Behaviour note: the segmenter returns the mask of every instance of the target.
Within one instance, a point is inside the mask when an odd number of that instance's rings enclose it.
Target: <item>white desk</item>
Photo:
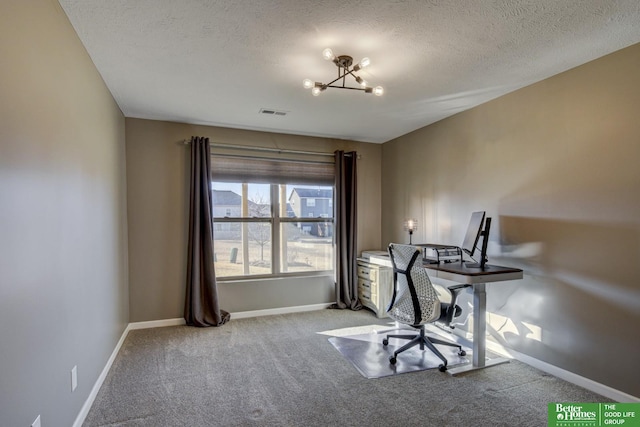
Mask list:
[[[452,281],[459,283],[473,285],[473,343],[472,364],[448,369],[449,374],[453,375],[508,362],[506,358],[497,358],[486,361],[486,283],[523,279],[523,273],[522,269],[489,265],[485,265],[484,271],[478,268],[468,268],[461,262],[434,264],[423,264],[429,271],[430,276]]]

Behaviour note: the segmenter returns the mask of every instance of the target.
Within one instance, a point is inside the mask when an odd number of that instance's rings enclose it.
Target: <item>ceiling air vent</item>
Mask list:
[[[287,112],[285,111],[270,109],[261,108],[260,113],[262,114],[279,116],[283,116],[287,115]]]

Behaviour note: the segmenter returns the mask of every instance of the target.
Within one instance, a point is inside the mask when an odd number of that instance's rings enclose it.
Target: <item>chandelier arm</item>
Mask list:
[[[342,79],[342,86],[345,87],[346,87],[346,77],[349,70],[348,68],[344,68],[343,70]]]
[[[342,89],[357,90],[362,91],[366,91],[366,88],[361,88],[345,86],[341,86],[325,85],[327,87]]]
[[[355,78],[354,79],[358,77],[358,76],[354,74],[355,70],[347,70],[349,69],[345,70],[345,77],[346,75],[346,74],[350,74],[350,75]]]
[[[328,83],[323,85],[323,86],[332,87],[337,87],[335,86],[329,86],[331,85],[344,77],[347,74],[340,74],[340,71],[339,73],[340,75],[335,79]],[[343,85],[344,87],[344,83],[343,81]]]

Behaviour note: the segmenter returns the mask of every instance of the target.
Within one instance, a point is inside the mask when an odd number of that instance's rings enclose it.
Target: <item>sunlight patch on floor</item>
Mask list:
[[[388,325],[382,325],[376,324],[353,327],[344,328],[318,332],[316,333],[329,336],[342,337],[355,335],[368,334],[376,334],[383,331],[387,331],[393,328],[394,323],[392,322]]]

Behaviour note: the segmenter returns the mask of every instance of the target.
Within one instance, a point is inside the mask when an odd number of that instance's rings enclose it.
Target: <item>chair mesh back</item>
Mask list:
[[[389,244],[389,253],[394,268],[395,288],[395,294],[388,312],[389,316],[395,320],[402,323],[416,326],[437,320],[440,316],[440,303],[437,293],[428,276],[427,271],[423,268],[419,249],[413,246],[407,245]]]

